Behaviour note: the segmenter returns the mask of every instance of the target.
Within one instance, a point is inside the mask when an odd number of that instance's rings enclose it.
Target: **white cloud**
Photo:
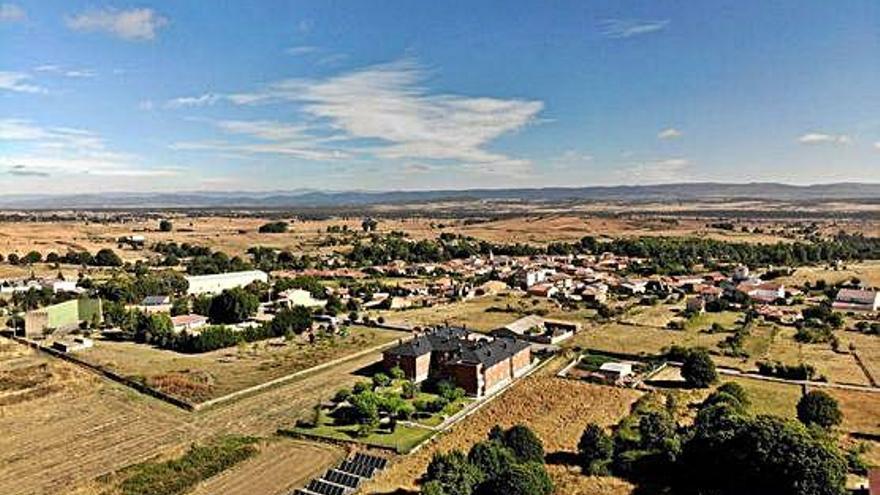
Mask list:
[[[251,138],[248,142],[221,140],[179,142],[171,145],[174,150],[209,151],[229,155],[269,154],[318,161],[336,160],[350,157],[350,155],[340,150],[326,147],[325,144],[333,140],[312,135],[308,126],[291,124],[273,121],[255,121],[226,120],[214,122],[215,126],[227,134]]]
[[[0,143],[6,142],[15,145],[16,152],[5,152],[6,149],[14,149],[4,145],[0,154],[0,170],[7,170],[10,175],[39,177],[60,174],[82,174],[116,176],[153,177],[176,175],[178,171],[171,169],[155,169],[143,167],[136,156],[109,150],[100,136],[90,131],[61,127],[42,127],[20,119],[0,119]]]
[[[74,30],[88,32],[101,31],[126,40],[140,41],[154,39],[158,30],[168,24],[168,20],[149,8],[138,8],[126,10],[120,10],[112,8],[107,8],[100,10],[93,10],[81,13],[67,18],[66,23],[68,27]]]
[[[9,3],[0,4],[0,22],[11,22],[22,21],[27,18],[27,14],[23,8],[16,4]]]
[[[212,93],[206,93],[201,95],[192,97],[181,97],[170,100],[166,103],[166,107],[171,108],[211,106],[215,104],[223,98],[223,96]]]
[[[850,136],[843,134],[833,134],[814,132],[812,133],[808,133],[803,135],[798,138],[798,142],[805,144],[824,144],[847,145],[852,144],[852,139]]]
[[[239,105],[248,105],[283,102],[296,103],[301,113],[340,141],[376,142],[368,146],[362,144],[358,151],[382,159],[405,159],[453,161],[487,171],[524,173],[531,166],[527,160],[518,159],[487,149],[489,144],[502,135],[517,131],[535,122],[544,102],[534,100],[493,98],[431,93],[424,85],[427,75],[422,67],[409,59],[396,62],[372,66],[320,80],[296,79],[278,81],[253,92],[222,95],[207,94],[202,96],[178,98],[169,102],[170,106],[212,104],[222,98]]]
[[[317,52],[321,49],[315,46],[296,46],[288,48],[284,51],[291,55],[298,56],[305,55]]]
[[[72,69],[53,64],[46,64],[44,65],[38,66],[33,69],[35,72],[39,72],[63,76],[73,78],[89,78],[97,76],[94,70],[88,69]]]
[[[880,150],[880,141],[878,141],[874,143],[874,148]]]
[[[48,92],[45,88],[29,82],[32,78],[29,74],[18,72],[0,72],[0,90],[25,93],[44,93]]]
[[[151,111],[155,109],[155,105],[154,101],[147,99],[148,100],[143,100],[138,103],[138,109],[144,111]]]
[[[683,134],[681,131],[675,128],[668,128],[661,131],[657,134],[658,139],[666,140],[670,140],[680,138]]]
[[[628,19],[605,19],[599,23],[599,25],[602,35],[609,38],[622,39],[661,31],[667,28],[670,22],[669,20],[650,20]]]

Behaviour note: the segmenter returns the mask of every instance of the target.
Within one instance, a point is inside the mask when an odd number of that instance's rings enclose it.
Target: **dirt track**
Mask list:
[[[82,385],[18,405],[0,407],[0,492],[5,495],[28,494],[69,493],[99,476],[134,463],[141,462],[214,435],[232,433],[269,436],[282,426],[287,426],[318,400],[328,397],[342,386],[351,384],[358,379],[353,372],[378,360],[380,354],[371,354],[306,377],[299,381],[278,387],[228,405],[193,414],[182,411],[159,401],[142,396],[120,386],[102,381],[74,367]],[[329,457],[310,457],[311,465],[316,471],[326,468]],[[53,361],[52,366],[73,367],[69,364]]]

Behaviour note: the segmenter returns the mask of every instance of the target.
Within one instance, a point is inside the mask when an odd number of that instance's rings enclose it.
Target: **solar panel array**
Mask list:
[[[361,481],[360,477],[334,469],[330,469],[324,474],[323,479],[333,483],[353,489],[358,487]]]
[[[362,480],[372,478],[376,471],[384,469],[387,465],[388,460],[382,457],[361,453],[357,453],[345,460],[337,468],[328,470],[321,478],[311,480],[305,488],[295,490],[291,495],[349,495],[356,491]]]
[[[307,487],[308,490],[323,495],[345,495],[351,490],[345,487],[331,483],[322,479],[313,479]]]
[[[357,464],[350,460],[347,460],[342,462],[338,468],[340,470],[364,478],[372,478],[376,470],[375,468],[361,464]]]
[[[353,456],[352,461],[358,464],[366,465],[374,468],[378,470],[384,469],[387,464],[387,459],[380,457],[366,454],[358,452]]]

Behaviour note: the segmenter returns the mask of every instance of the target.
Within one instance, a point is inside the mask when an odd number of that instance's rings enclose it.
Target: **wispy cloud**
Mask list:
[[[77,31],[92,32],[104,32],[125,40],[136,41],[150,40],[154,39],[158,30],[168,24],[168,19],[158,14],[154,10],[147,8],[138,8],[126,10],[121,10],[113,8],[103,8],[105,9],[87,11],[67,18],[66,23],[69,28]]]
[[[114,176],[151,177],[176,175],[178,171],[171,169],[155,169],[142,166],[137,156],[110,150],[100,136],[90,131],[63,127],[43,127],[21,119],[0,119],[0,143],[14,144],[14,147],[4,145],[0,154],[0,168],[6,169],[11,175],[26,176],[34,176],[58,174],[84,174]],[[16,152],[7,151],[14,148]]]
[[[30,82],[32,79],[30,75],[22,72],[0,72],[0,90],[24,93],[46,93],[47,89]]]
[[[319,47],[306,45],[302,45],[300,46],[294,46],[286,49],[285,52],[290,55],[297,56],[305,55],[315,53],[321,50]]]
[[[666,29],[671,22],[667,20],[624,19],[606,19],[599,22],[599,27],[602,35],[609,38],[620,39],[633,37],[661,31]]]
[[[238,105],[250,105],[284,102],[296,103],[306,120],[315,121],[338,141],[376,142],[368,146],[356,147],[356,151],[381,159],[406,159],[452,161],[489,171],[523,172],[530,166],[529,162],[486,149],[489,144],[502,135],[517,131],[535,122],[544,102],[534,100],[479,97],[432,93],[426,86],[427,72],[416,62],[406,59],[396,62],[371,66],[324,79],[292,79],[275,82],[253,92],[178,98],[168,103],[172,106],[187,104],[213,104],[221,98]]]
[[[9,3],[0,4],[0,22],[15,22],[27,19],[27,13],[23,8],[16,4]]]
[[[878,150],[880,150],[880,141],[878,141],[874,143],[874,148]]]
[[[85,69],[65,68],[65,67],[53,64],[47,64],[38,66],[33,69],[35,72],[39,72],[56,75],[73,78],[91,78],[97,76],[96,72],[90,69]]]
[[[851,137],[845,134],[833,134],[817,132],[813,132],[802,135],[797,139],[802,144],[823,144],[846,145],[852,144],[853,141]]]
[[[267,154],[318,161],[336,160],[349,157],[349,154],[330,146],[325,146],[334,139],[313,135],[309,126],[292,124],[274,121],[221,120],[212,123],[225,134],[250,138],[246,142],[226,140],[187,141],[172,144],[172,150],[209,151],[229,155],[238,155]]]
[[[49,177],[51,174],[45,171],[31,169],[24,165],[13,165],[5,172],[10,175],[24,177]]]
[[[675,128],[668,128],[661,131],[657,134],[658,139],[665,140],[671,140],[679,138],[683,136],[683,133],[679,130]]]
[[[212,93],[205,93],[201,95],[188,97],[181,97],[170,100],[166,103],[166,108],[175,108],[194,107],[211,106],[222,100],[225,96]]]

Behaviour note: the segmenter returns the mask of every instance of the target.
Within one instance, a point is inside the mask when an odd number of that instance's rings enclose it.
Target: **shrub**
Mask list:
[[[830,428],[840,424],[842,420],[842,414],[839,408],[837,401],[826,392],[814,390],[808,393],[801,398],[797,405],[797,415],[799,420],[806,425],[811,425],[815,424],[824,428]]]
[[[699,388],[706,388],[717,379],[717,374],[715,369],[715,365],[708,353],[705,349],[692,349],[686,357],[682,365],[681,372],[682,376],[690,387]]]

